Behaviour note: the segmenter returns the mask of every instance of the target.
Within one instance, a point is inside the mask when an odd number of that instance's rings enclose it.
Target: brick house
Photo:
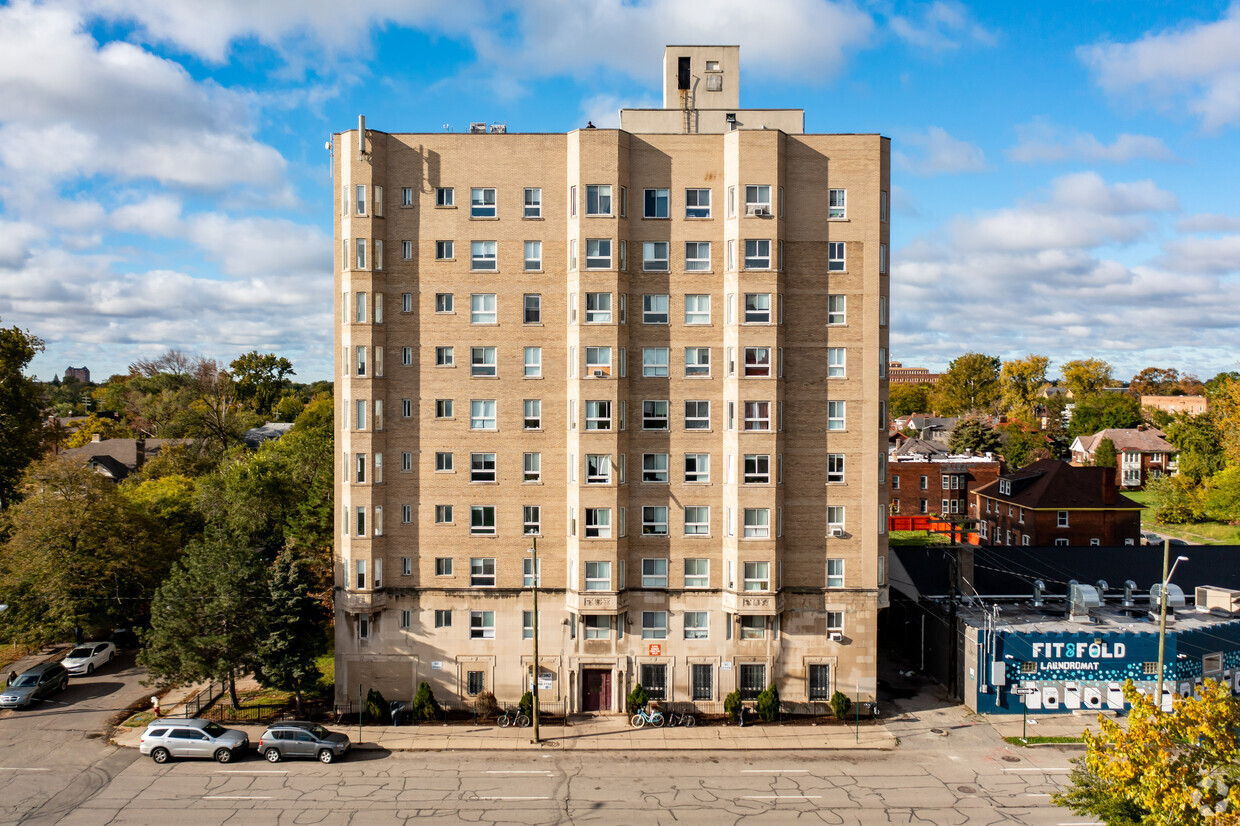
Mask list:
[[[1003,468],[1001,461],[993,456],[952,455],[945,452],[911,453],[900,450],[889,461],[890,515],[966,514],[970,492],[997,479]],[[905,446],[918,441],[910,440]]]
[[[1158,478],[1165,474],[1174,474],[1177,468],[1175,447],[1166,441],[1161,431],[1142,425],[1137,428],[1123,429],[1106,429],[1091,435],[1077,437],[1070,446],[1073,464],[1093,465],[1097,445],[1104,439],[1111,439],[1117,451],[1116,484],[1127,489],[1141,489],[1150,481]]]
[[[1136,545],[1140,532],[1140,505],[1119,493],[1116,477],[1105,468],[1077,467],[1058,460],[1044,459],[1017,470],[1002,474],[994,481],[975,490],[970,496],[969,515],[978,520],[978,544],[1042,546],[1109,546]]]

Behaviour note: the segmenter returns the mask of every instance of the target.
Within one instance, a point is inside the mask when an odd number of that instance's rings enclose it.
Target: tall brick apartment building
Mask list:
[[[825,700],[836,689],[874,693],[876,613],[886,604],[886,448],[889,141],[878,135],[805,135],[802,110],[739,109],[739,47],[691,46],[665,51],[663,109],[622,111],[620,129],[580,129],[564,134],[518,134],[476,123],[468,133],[387,133],[360,128],[335,135],[337,424],[336,671],[339,700],[374,686],[390,697],[409,697],[422,679],[445,701],[464,704],[484,689],[515,703],[532,673],[532,541],[540,561],[540,683],[543,700],[575,710],[620,711],[625,693],[639,680],[655,698],[717,702],[737,687],[749,698],[774,681],[787,701]]]

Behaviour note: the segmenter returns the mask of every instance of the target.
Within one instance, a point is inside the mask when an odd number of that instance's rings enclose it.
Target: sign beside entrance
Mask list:
[[[662,644],[653,643],[648,645],[648,656],[662,656]]]
[[[431,670],[443,670],[443,661],[431,661]]]
[[[732,663],[729,661],[723,661],[720,665],[720,669],[724,671],[732,670]]]
[[[538,681],[538,689],[541,691],[550,691],[552,688],[552,674],[548,672],[544,672],[540,674]]]

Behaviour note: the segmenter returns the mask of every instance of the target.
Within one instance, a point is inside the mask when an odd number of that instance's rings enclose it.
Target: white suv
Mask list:
[[[193,718],[181,719],[161,719],[149,724],[141,739],[140,752],[145,755],[150,755],[156,763],[166,763],[170,757],[200,757],[213,758],[220,763],[229,763],[249,747],[248,735],[244,732],[225,728],[215,721]]]

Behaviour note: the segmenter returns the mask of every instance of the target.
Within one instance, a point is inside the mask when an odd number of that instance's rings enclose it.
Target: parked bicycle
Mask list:
[[[497,722],[500,727],[507,727],[511,726],[522,727],[526,727],[530,726],[530,717],[518,711],[511,711],[505,710],[498,718]]]
[[[666,726],[671,727],[679,726],[690,727],[695,726],[696,722],[694,715],[690,713],[685,713],[669,712],[667,715]]]
[[[665,720],[664,716],[661,712],[656,710],[652,711],[644,707],[639,709],[631,718],[631,725],[639,729],[648,723],[655,727],[661,727],[665,724]]]

